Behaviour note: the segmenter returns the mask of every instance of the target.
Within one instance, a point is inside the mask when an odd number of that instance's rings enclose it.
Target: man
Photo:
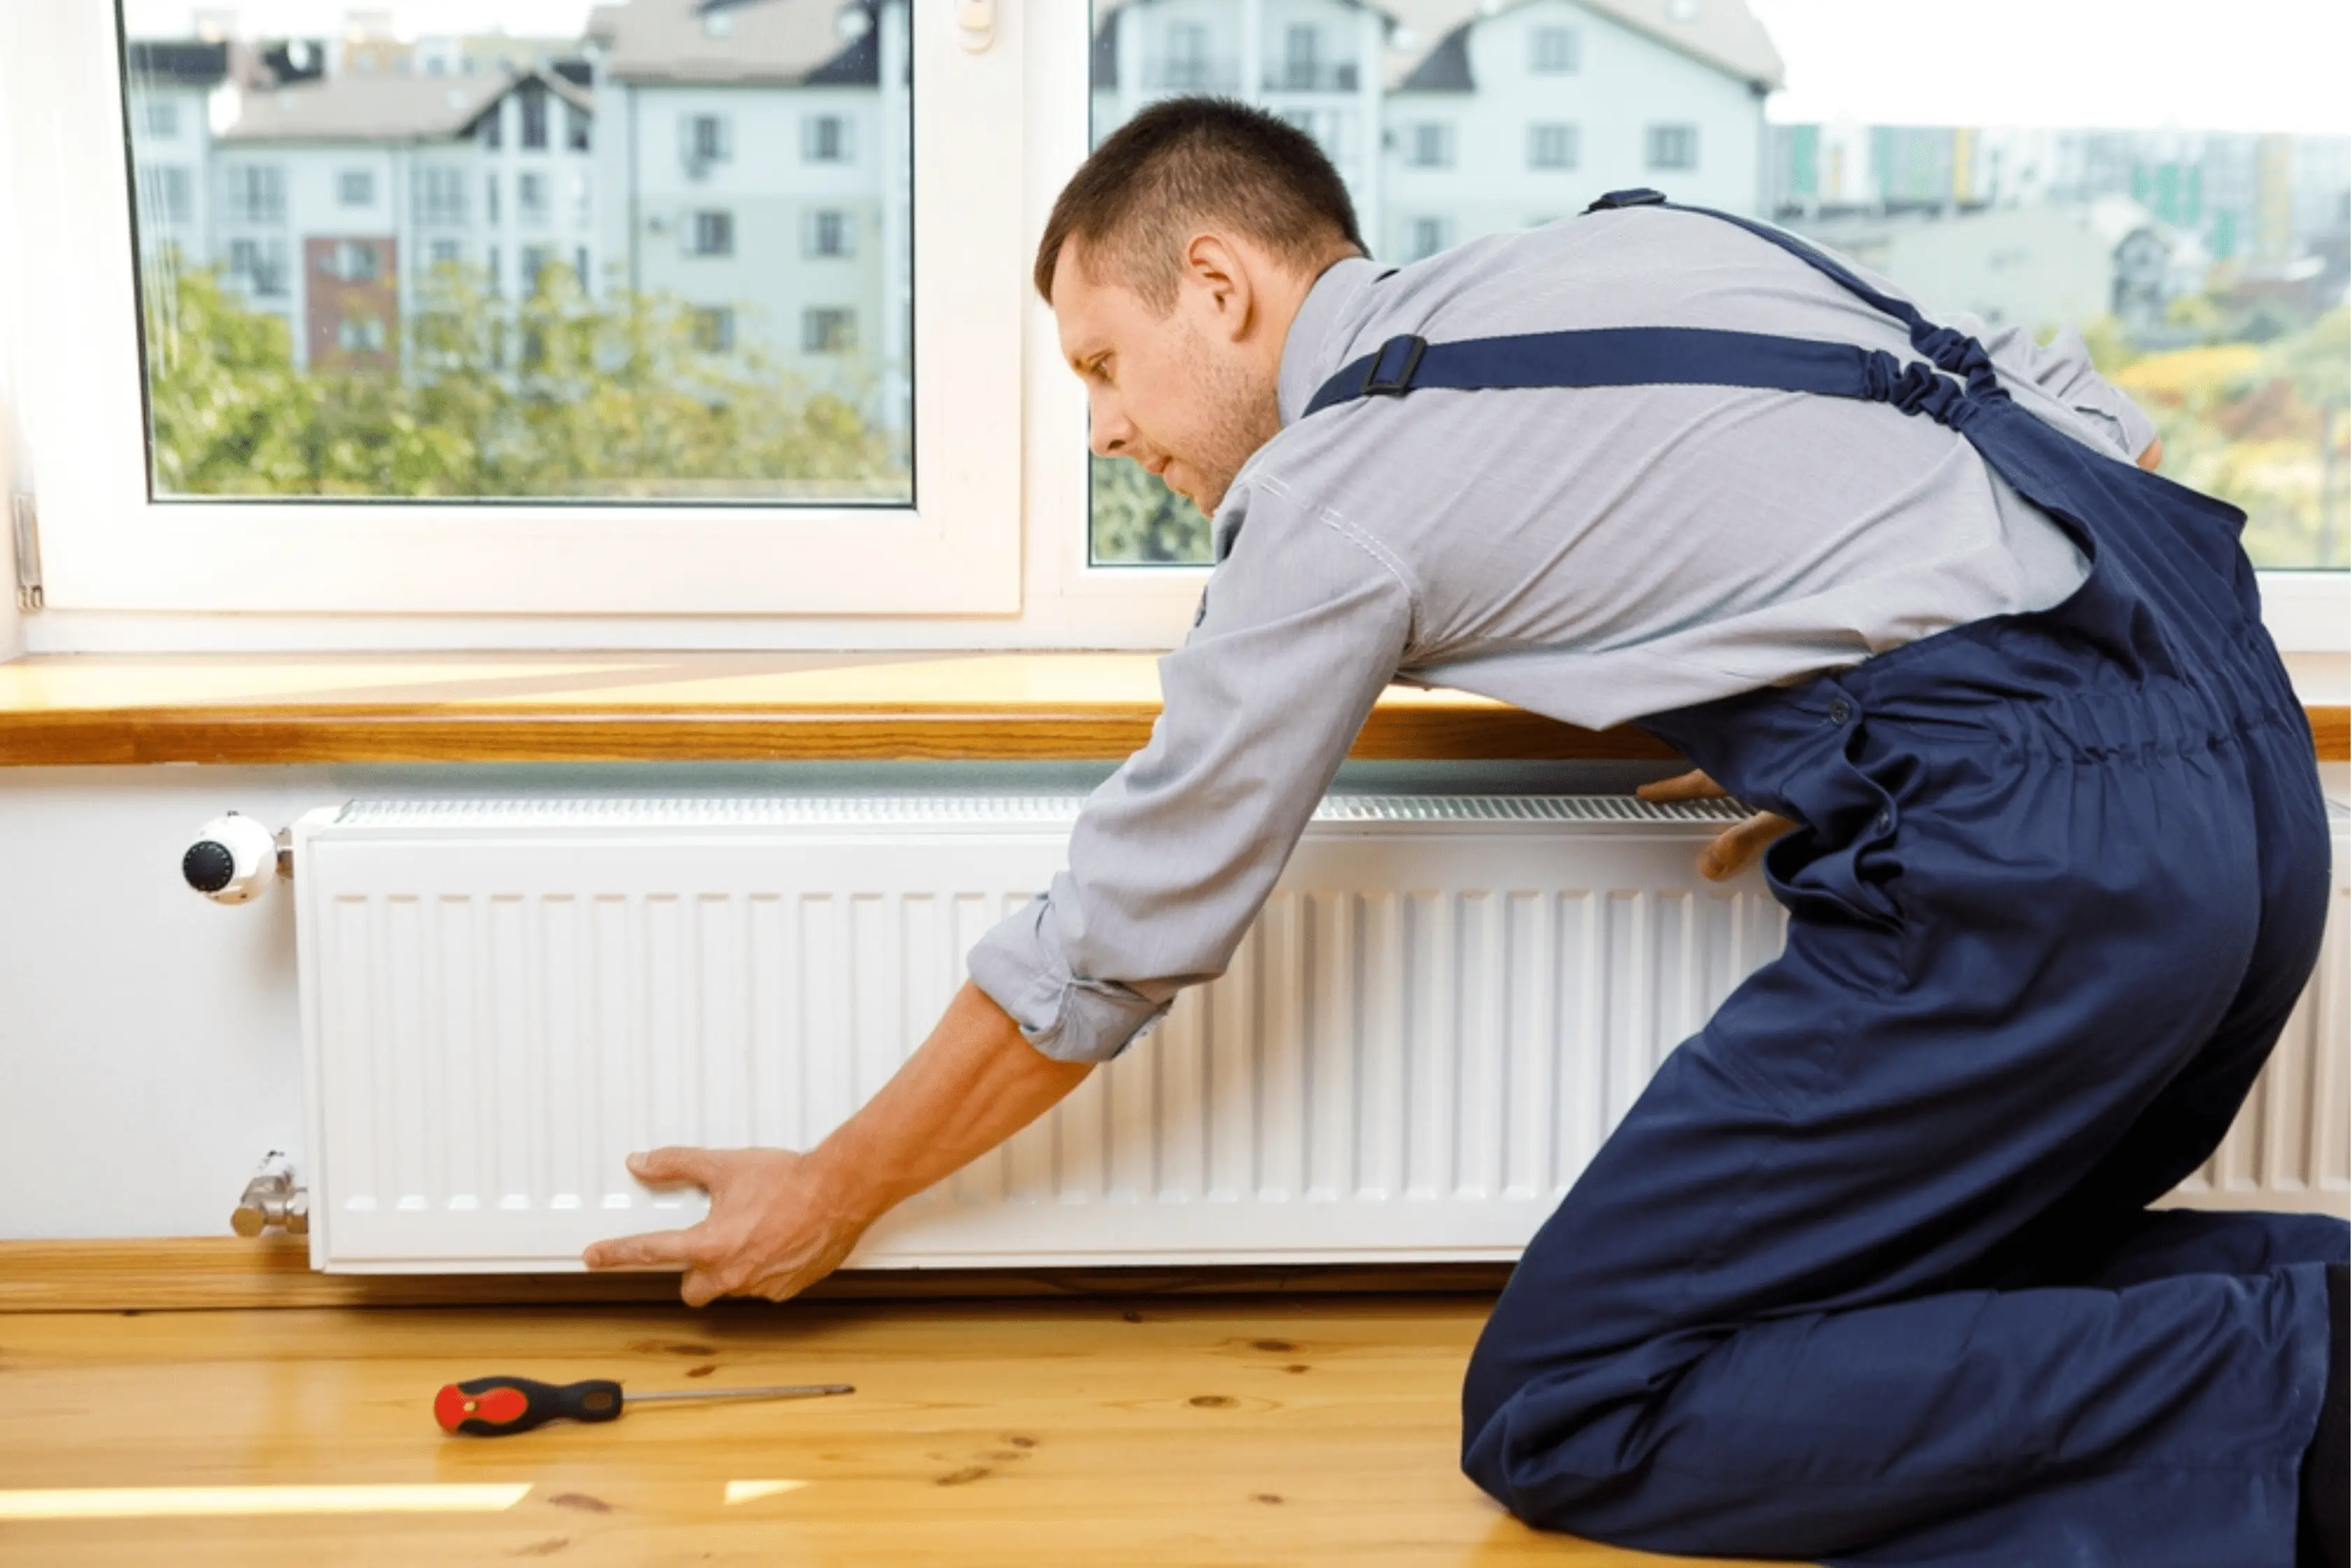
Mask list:
[[[1679,792],[1722,786],[1770,812],[1716,847],[1722,872],[1767,842],[1767,879],[1791,913],[1788,946],[1673,1056],[1524,1257],[1474,1356],[1465,1392],[1465,1468],[1529,1522],[1651,1549],[1885,1563],[2275,1565],[2344,1559],[2343,1223],[2317,1217],[2147,1213],[2221,1137],[2315,963],[2330,850],[2308,728],[2264,633],[2231,510],[2155,478],[2148,421],[2092,373],[2079,340],[1975,339],[1774,232],[1623,193],[1590,216],[1386,271],[1366,258],[1339,177],[1304,135],[1240,105],[1181,100],[1151,108],[1106,141],[1059,198],[1035,267],[1070,363],[1090,390],[1095,450],[1134,458],[1214,517],[1216,567],[1188,641],[1161,663],[1165,707],[1151,741],[1091,798],[1049,894],[987,935],[941,1025],[878,1097],[814,1152],[666,1151],[633,1163],[642,1177],[708,1186],[713,1213],[694,1229],[593,1247],[593,1265],[686,1264],[685,1298],[794,1292],[838,1264],[874,1217],[1024,1126],[1229,960],[1379,691],[1401,671],[1591,726],[1637,720],[1701,764]]]

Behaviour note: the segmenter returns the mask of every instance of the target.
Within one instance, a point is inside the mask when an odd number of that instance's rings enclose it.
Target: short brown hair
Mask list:
[[[1178,293],[1181,247],[1202,220],[1217,222],[1303,268],[1318,268],[1345,246],[1365,250],[1347,188],[1335,167],[1308,135],[1268,112],[1230,99],[1184,96],[1151,104],[1113,132],[1087,159],[1057,198],[1041,240],[1034,273],[1036,289],[1049,302],[1059,254],[1074,237],[1105,258],[1106,271],[1160,310],[1171,308]]]

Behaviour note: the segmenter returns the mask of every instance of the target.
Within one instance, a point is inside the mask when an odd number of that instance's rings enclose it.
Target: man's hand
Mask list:
[[[2137,459],[2137,466],[2146,470],[2154,471],[2158,468],[2163,455],[2163,443],[2160,437],[2152,440]]]
[[[700,1306],[723,1294],[747,1294],[784,1300],[832,1272],[846,1258],[872,1220],[856,1208],[819,1163],[799,1153],[777,1150],[667,1148],[629,1157],[629,1170],[648,1184],[700,1185],[711,1195],[710,1214],[700,1223],[684,1229],[648,1233],[593,1244],[583,1257],[591,1268],[685,1266],[680,1296],[688,1306]]]
[[[1770,812],[1758,812],[1721,833],[1700,855],[1696,864],[1703,876],[1717,881],[1734,877],[1749,867],[1770,843],[1798,825]],[[1728,797],[1728,793],[1700,770],[1638,786],[1635,794],[1642,799],[1656,802]]]

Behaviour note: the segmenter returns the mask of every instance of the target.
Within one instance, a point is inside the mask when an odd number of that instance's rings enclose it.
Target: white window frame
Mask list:
[[[177,619],[260,613],[292,616],[246,646],[625,646],[648,640],[616,629],[609,616],[687,617],[655,642],[735,642],[725,631],[697,633],[696,616],[1010,616],[1022,593],[1020,397],[1025,232],[1007,183],[1022,166],[1024,53],[1016,15],[1000,16],[995,47],[965,50],[951,0],[914,0],[909,36],[920,109],[913,117],[915,360],[913,506],[643,506],[624,504],[151,501],[118,48],[110,5],[27,5],[8,21],[0,55],[35,68],[0,71],[20,230],[45,237],[22,248],[17,366],[40,367],[41,396],[23,400],[24,473],[39,494],[47,611],[27,625],[28,644],[107,642],[110,630],[158,647],[217,646],[219,629]],[[567,616],[562,629],[539,622],[358,627],[351,616]],[[1071,98],[1084,100],[1082,55]]]
[[[1087,153],[1090,29],[1085,0],[999,0],[992,48],[964,56],[946,0],[916,0],[917,79],[950,50],[996,74],[970,78],[965,100],[990,110],[953,127],[975,157],[924,162],[936,140],[918,140],[918,346],[930,356],[943,315],[961,322],[943,365],[926,356],[918,373],[919,511],[815,518],[809,511],[706,513],[674,509],[453,508],[435,533],[407,535],[408,548],[446,546],[453,576],[506,572],[546,589],[523,614],[483,593],[443,594],[422,613],[389,613],[375,605],[333,614],[286,593],[257,596],[213,574],[165,605],[74,609],[56,594],[58,547],[92,510],[56,471],[81,448],[48,437],[31,449],[40,497],[50,609],[24,622],[30,652],[684,648],[867,650],[1166,649],[1182,642],[1210,570],[1206,567],[1092,565],[1084,386],[1061,360],[1052,314],[1028,284],[1029,258],[1055,197]],[[95,297],[117,315],[98,321],[97,353],[43,358],[44,343],[28,342],[19,365],[40,364],[50,412],[91,402],[88,381],[111,372],[136,400],[127,229],[117,229]],[[2340,663],[2352,640],[2346,573],[2269,571],[2259,574],[2269,630],[2301,669]],[[625,606],[608,595],[574,595],[547,573],[584,553],[657,590]],[[961,467],[924,430],[953,395],[949,374],[961,369],[986,395],[948,416],[963,421]],[[110,52],[58,75],[60,94],[79,86],[115,114],[120,79]],[[488,525],[532,544],[467,557],[465,535]],[[39,36],[21,16],[79,8],[43,5],[0,16],[0,41]],[[17,275],[33,288],[56,280],[73,247],[41,247],[58,265],[43,274],[30,255]],[[96,142],[122,181],[119,120]],[[917,106],[918,136],[948,124],[927,96]],[[26,194],[26,149],[50,142],[16,135],[17,194]],[[328,508],[363,524],[392,508]],[[1019,201],[1009,200],[1006,171],[1020,172]],[[338,550],[361,548],[341,530]],[[1003,384],[1017,366],[1018,397]],[[956,169],[979,169],[958,188]]]

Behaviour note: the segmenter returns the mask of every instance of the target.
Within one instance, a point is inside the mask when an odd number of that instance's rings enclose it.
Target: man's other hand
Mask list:
[[[2145,470],[2155,471],[2159,466],[2163,454],[2163,442],[2160,437],[2152,440],[2137,459],[2137,466]]]
[[[1748,868],[1771,842],[1794,828],[1797,824],[1770,812],[1758,812],[1719,834],[1700,855],[1696,864],[1702,875],[1712,880],[1728,879]],[[1638,786],[1635,794],[1643,800],[1663,802],[1728,797],[1728,793],[1702,771],[1696,771]]]
[[[666,1148],[629,1156],[630,1172],[647,1184],[699,1185],[711,1195],[708,1217],[688,1228],[649,1233],[595,1243],[583,1256],[590,1268],[684,1267],[680,1296],[688,1306],[701,1306],[722,1295],[749,1294],[782,1301],[834,1271],[847,1256],[872,1220],[855,1210],[820,1164],[803,1154],[780,1150]]]

